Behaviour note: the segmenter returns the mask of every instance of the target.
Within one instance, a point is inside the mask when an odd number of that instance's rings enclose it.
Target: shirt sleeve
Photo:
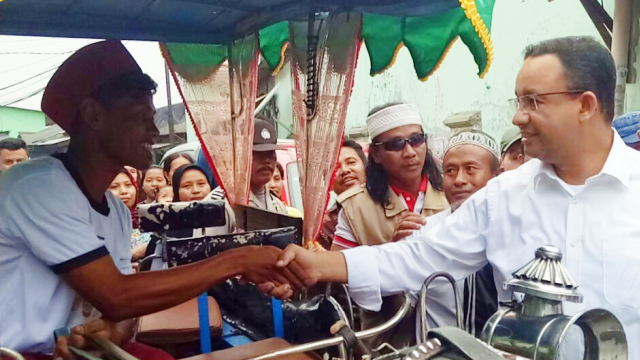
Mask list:
[[[485,235],[489,225],[489,215],[487,209],[487,192],[483,188],[465,202],[460,208],[443,222],[425,233],[419,231],[402,241],[372,247],[364,246],[343,251],[347,263],[349,291],[352,297],[359,305],[369,310],[379,311],[382,303],[382,297],[405,291],[419,291],[427,277],[436,271],[445,271],[451,274],[456,280],[460,280],[480,269],[487,263]]]
[[[129,275],[133,273],[133,270],[131,262],[132,255],[131,240],[133,229],[131,218],[132,216],[130,210],[118,199],[114,197],[113,201],[114,207],[120,207],[118,208],[120,222],[123,226],[122,230],[123,232],[121,239],[125,241],[115,241],[115,246],[118,255],[112,253],[112,257],[117,267],[122,274]],[[140,234],[141,238],[144,234]]]
[[[344,212],[344,208],[339,211],[338,218],[334,239],[334,242],[346,248],[353,248],[359,246],[348,223],[347,216]]]
[[[78,188],[67,179],[62,179],[50,174],[43,176],[37,173],[25,177],[14,185],[6,196],[2,205],[3,219],[9,237],[15,240],[18,247],[21,241],[34,255],[45,263],[57,274],[65,273],[110,254],[103,240],[99,239],[90,221],[91,207]]]

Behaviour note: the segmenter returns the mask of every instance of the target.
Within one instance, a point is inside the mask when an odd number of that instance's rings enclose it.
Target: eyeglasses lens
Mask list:
[[[386,141],[383,145],[385,150],[390,151],[400,151],[404,149],[408,142],[412,147],[417,147],[425,143],[426,138],[424,134],[415,134],[407,138],[396,138]]]

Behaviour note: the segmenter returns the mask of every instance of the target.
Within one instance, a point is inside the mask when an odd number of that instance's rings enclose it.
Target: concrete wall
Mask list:
[[[0,132],[9,132],[9,137],[17,137],[20,132],[37,132],[43,130],[46,125],[45,114],[39,111],[8,107],[0,107]]]
[[[419,106],[427,131],[447,137],[450,130],[441,123],[450,115],[461,112],[478,110],[482,112],[483,129],[498,140],[506,127],[510,124],[513,113],[507,101],[514,96],[515,77],[522,63],[522,54],[526,45],[550,38],[573,35],[592,36],[600,40],[599,35],[579,0],[497,0],[494,10],[492,34],[495,50],[495,57],[491,69],[484,80],[477,77],[478,69],[468,48],[458,39],[437,72],[425,82],[418,81],[408,50],[402,49],[393,67],[382,74],[373,77],[369,76],[370,64],[367,51],[363,45],[359,56],[354,89],[347,115],[347,129],[365,125],[367,113],[374,107],[390,102],[401,101],[413,103]],[[288,64],[275,79],[281,83],[276,96],[276,101],[279,108],[279,138],[286,138],[291,135],[287,128],[292,123],[290,68]],[[628,108],[640,110],[640,86],[634,84],[627,87]],[[605,9],[613,16],[613,0],[604,0]],[[189,141],[195,138],[189,130]]]
[[[425,82],[417,80],[409,52],[403,48],[394,66],[382,74],[373,77],[369,76],[370,62],[365,47],[361,51],[356,72],[355,88],[348,111],[347,128],[365,125],[367,113],[370,109],[388,102],[405,101],[418,105],[428,130],[442,136],[449,131],[441,122],[448,116],[460,112],[478,110],[482,112],[483,130],[499,139],[503,131],[510,123],[513,114],[506,100],[514,96],[515,77],[522,63],[522,53],[526,45],[550,38],[573,35],[587,35],[601,39],[579,0],[496,0],[493,17],[492,34],[495,50],[495,57],[492,67],[484,80],[477,78],[478,69],[468,48],[459,40],[455,43],[439,70]]]
[[[638,29],[640,29],[640,0],[633,0],[633,7],[632,22],[635,22],[635,39],[634,36],[634,32],[631,33],[631,42],[635,41],[635,45],[630,45],[630,51],[635,53],[635,62],[630,62],[634,60],[630,58],[629,69],[635,69],[635,79],[631,80],[632,82],[627,84],[625,98],[625,112],[640,111],[640,83],[638,79],[640,76],[640,65],[638,59],[640,59],[640,47],[638,43]],[[612,10],[609,11],[613,18],[613,6],[611,6]],[[608,0],[608,2],[614,2],[614,0]]]

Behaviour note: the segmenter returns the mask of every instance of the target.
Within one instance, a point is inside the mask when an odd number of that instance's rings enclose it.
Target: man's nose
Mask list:
[[[518,109],[514,115],[513,120],[512,118],[512,123],[517,126],[520,127],[528,123],[530,119],[529,114],[529,113],[521,109]]]
[[[465,185],[468,181],[466,174],[465,175],[464,171],[459,171],[457,175],[455,180],[455,184],[459,186]]]
[[[412,145],[407,142],[406,141],[405,146],[402,152],[404,157],[412,157],[417,156],[417,153],[415,149]]]

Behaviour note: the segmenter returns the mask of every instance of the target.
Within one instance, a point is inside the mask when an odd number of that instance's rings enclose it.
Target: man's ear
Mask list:
[[[586,91],[580,95],[580,102],[581,106],[579,114],[579,120],[582,122],[588,121],[594,117],[597,112],[601,111],[598,99],[594,92],[590,91]]]
[[[85,125],[87,127],[94,130],[101,130],[104,126],[105,116],[105,112],[102,106],[95,100],[91,98],[86,98],[81,102],[79,111],[80,113],[80,119]]]

